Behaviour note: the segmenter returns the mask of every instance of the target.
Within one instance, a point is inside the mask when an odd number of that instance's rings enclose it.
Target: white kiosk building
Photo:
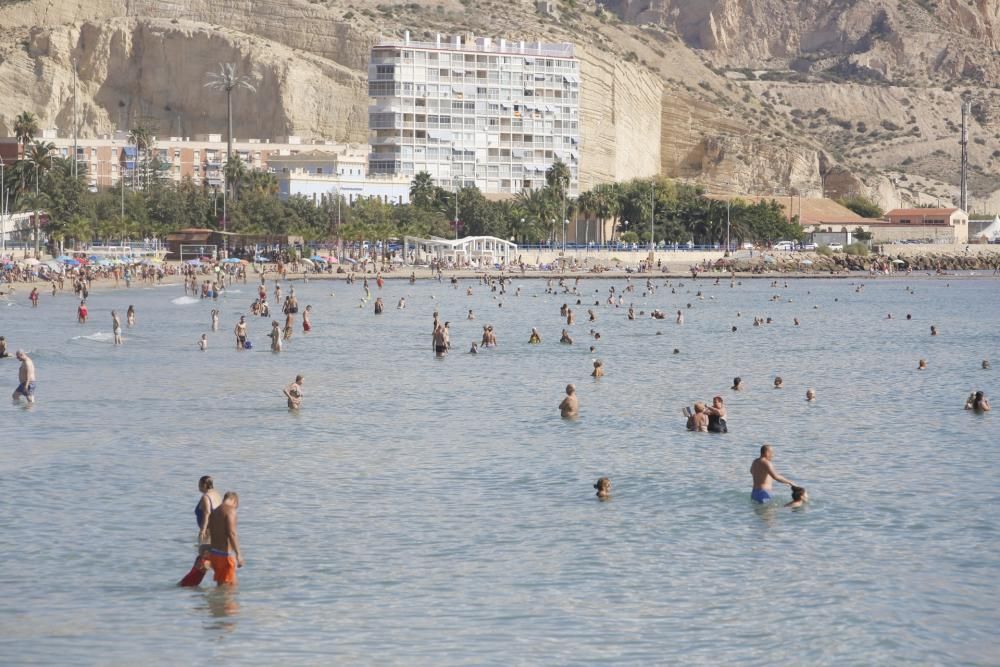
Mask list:
[[[404,240],[403,257],[406,264],[429,264],[434,260],[455,268],[464,267],[482,268],[497,265],[508,265],[517,260],[517,247],[515,243],[491,236],[477,236],[451,240],[434,237],[429,239],[406,236]]]

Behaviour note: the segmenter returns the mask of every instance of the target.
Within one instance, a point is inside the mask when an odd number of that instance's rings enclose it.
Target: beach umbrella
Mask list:
[[[326,258],[327,261],[332,264],[335,263],[339,263],[337,258],[332,256]]]
[[[97,262],[98,261],[102,258],[96,255],[92,255],[87,258],[91,261]]]
[[[76,260],[72,259],[69,259],[69,260],[62,262],[66,265],[71,267],[75,267],[80,266],[80,262]]]
[[[351,258],[346,258],[342,261],[344,261],[351,264],[355,264],[358,262],[357,261]]]
[[[241,259],[235,258],[230,257],[223,260],[222,259],[222,263],[231,264],[235,264],[240,263]]]
[[[113,264],[110,260],[106,259],[102,259],[98,261],[97,260],[97,265],[102,266],[112,266]]]
[[[311,256],[313,257],[309,258],[311,261],[316,262],[326,262],[326,258],[319,256]]]
[[[55,257],[56,261],[63,262],[73,259],[71,257],[64,255],[60,255],[62,256]]]
[[[300,262],[310,267],[314,267],[314,262],[306,258],[301,258],[303,259],[299,260]]]
[[[255,256],[254,258],[254,262],[263,263],[270,261],[266,258],[262,256]]]
[[[894,264],[905,264],[906,262],[904,260],[900,259],[897,258],[890,261]]]
[[[7,262],[9,263],[5,263],[3,266],[4,269],[13,269],[15,265],[13,263]]]
[[[200,259],[190,259],[192,260],[187,260],[186,264],[193,266],[200,266],[202,263]]]

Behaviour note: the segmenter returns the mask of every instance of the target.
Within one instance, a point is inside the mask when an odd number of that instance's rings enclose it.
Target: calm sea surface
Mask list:
[[[799,280],[775,289],[767,279],[715,286],[703,279],[644,297],[641,277],[630,300],[639,309],[685,310],[685,325],[627,316],[604,303],[611,280],[581,280],[573,347],[559,345],[559,305],[577,297],[545,294],[544,280],[517,280],[522,295],[497,297],[479,284],[390,281],[382,291],[386,314],[358,307],[362,286],[328,282],[296,283],[301,306],[313,305],[313,333],[297,332],[280,355],[268,352],[267,321],[250,317],[253,351],[235,352],[231,328],[253,299],[253,284],[237,286],[217,302],[184,299],[181,286],[98,291],[89,300],[92,321],[78,326],[72,294],[43,299],[33,311],[23,288],[13,302],[0,302],[0,334],[35,358],[39,377],[35,407],[0,404],[0,663],[72,665],[333,664],[1000,664],[1000,432],[997,412],[977,416],[961,409],[972,389],[1000,399],[1000,282],[993,280],[868,280]],[[206,473],[240,494],[240,535],[246,562],[236,591],[175,588],[195,558],[197,479]],[[751,505],[748,468],[762,442],[774,444],[776,469],[808,488],[813,502],[803,511]],[[680,408],[716,394],[727,399],[729,435],[686,433]],[[433,358],[430,335],[434,307],[451,323],[454,350],[444,361]],[[110,344],[110,310],[135,305],[139,320],[119,349]],[[289,414],[279,390],[298,373],[306,375],[302,413]],[[563,422],[556,409],[568,381],[577,385],[582,417]],[[494,324],[500,347],[475,356],[464,353],[486,323]],[[591,486],[599,475],[612,477],[613,500],[597,503]],[[0,360],[4,393],[17,385],[17,362]],[[209,332],[211,308],[222,309],[222,331]],[[588,377],[596,357],[605,361],[606,378]],[[543,334],[543,345],[526,344],[533,325]],[[753,315],[774,317],[774,324],[753,328]],[[748,388],[737,395],[728,388],[737,374]],[[195,341],[208,331],[211,348],[199,353]],[[804,402],[806,387],[817,389],[817,403]],[[591,327],[603,335],[592,355]],[[774,375],[784,377],[785,390],[772,389]]]

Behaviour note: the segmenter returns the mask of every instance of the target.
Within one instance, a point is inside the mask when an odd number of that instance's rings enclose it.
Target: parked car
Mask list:
[[[778,241],[773,247],[774,250],[790,251],[794,249],[794,243],[790,241]]]
[[[804,243],[800,246],[800,250],[805,251],[815,251],[819,246],[815,243]]]
[[[837,243],[832,243],[827,246],[832,250],[838,252],[843,251],[844,247],[843,244]]]

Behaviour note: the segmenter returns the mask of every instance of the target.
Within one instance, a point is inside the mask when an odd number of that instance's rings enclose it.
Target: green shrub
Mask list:
[[[816,250],[816,253],[825,257],[832,257],[833,251],[829,246],[824,244],[819,246]]]
[[[865,257],[869,255],[869,248],[864,243],[856,242],[845,247],[844,252],[849,255]]]

